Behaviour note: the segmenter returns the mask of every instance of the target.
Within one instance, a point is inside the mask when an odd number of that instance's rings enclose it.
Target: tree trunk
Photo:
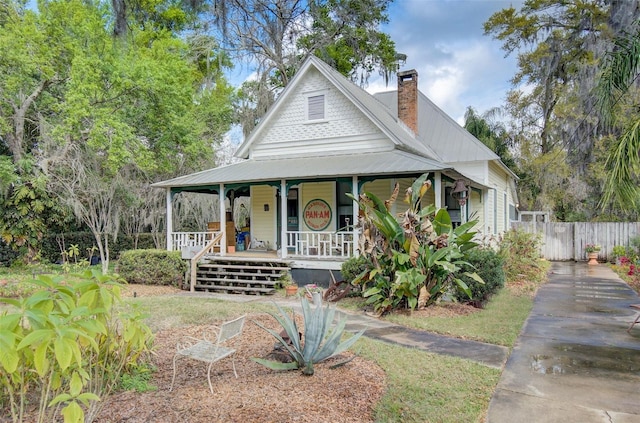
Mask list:
[[[32,93],[28,96],[18,105],[14,105],[14,113],[13,117],[14,127],[14,132],[7,135],[8,146],[13,157],[13,162],[17,163],[21,160],[25,153],[24,138],[24,132],[26,116],[29,109],[34,102],[44,90],[52,82],[48,80],[44,80],[37,86]]]

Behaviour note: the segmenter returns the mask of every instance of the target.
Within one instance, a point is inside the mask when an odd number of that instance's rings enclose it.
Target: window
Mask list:
[[[498,215],[498,203],[497,205],[498,200],[497,189],[493,189],[493,222],[494,228],[493,233],[497,235]]]
[[[503,193],[503,201],[504,225],[504,230],[506,231],[508,228],[508,211],[507,192]]]
[[[353,219],[353,201],[346,194],[352,192],[352,184],[347,182],[337,182],[337,188],[336,193],[338,208],[338,230],[343,230],[348,226],[354,224]]]
[[[321,120],[325,118],[325,97],[323,93],[322,95],[308,96],[308,120]]]

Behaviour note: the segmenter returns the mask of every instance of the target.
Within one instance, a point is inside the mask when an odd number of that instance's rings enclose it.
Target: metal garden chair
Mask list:
[[[246,314],[233,320],[225,322],[221,326],[214,329],[215,339],[209,340],[206,335],[201,339],[190,337],[186,337],[182,343],[178,343],[176,352],[173,359],[173,374],[170,391],[172,390],[176,374],[176,365],[177,359],[181,356],[208,363],[207,376],[210,390],[213,394],[213,386],[211,380],[211,369],[214,363],[227,357],[231,356],[233,369],[235,377],[238,378],[233,355],[237,351],[223,344],[241,334],[244,326]]]

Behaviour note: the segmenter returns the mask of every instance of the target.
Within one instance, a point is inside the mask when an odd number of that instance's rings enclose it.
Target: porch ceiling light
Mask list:
[[[451,196],[458,201],[460,206],[465,206],[467,199],[467,195],[469,190],[465,183],[464,179],[459,179],[454,182],[454,186],[451,192]]]

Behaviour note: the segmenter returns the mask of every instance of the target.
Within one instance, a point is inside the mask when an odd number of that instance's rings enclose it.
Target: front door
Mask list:
[[[299,213],[298,192],[298,188],[290,188],[287,197],[287,231],[299,231]],[[277,198],[277,235],[278,247],[282,245],[281,240],[281,204],[278,191]]]

